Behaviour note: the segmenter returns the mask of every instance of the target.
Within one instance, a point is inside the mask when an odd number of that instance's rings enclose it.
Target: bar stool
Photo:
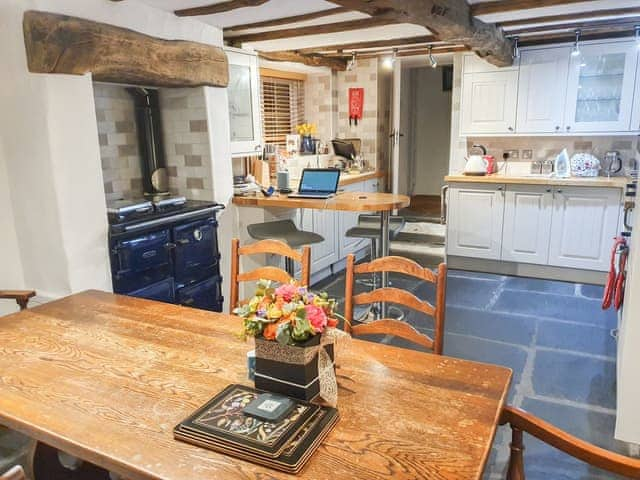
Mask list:
[[[291,248],[296,249],[303,246],[319,243],[324,241],[324,237],[313,232],[300,230],[291,219],[282,220],[249,225],[247,227],[248,232],[251,237],[256,240],[277,239],[285,243]],[[285,269],[289,275],[293,277],[295,268],[293,260],[287,257],[285,259]]]
[[[370,262],[379,257],[379,248],[378,241],[381,237],[381,219],[380,215],[370,214],[363,214],[358,216],[358,225],[347,230],[346,236],[352,238],[365,238],[371,240],[370,249]],[[403,217],[399,216],[391,216],[389,220],[389,241],[397,236],[405,225],[405,221]],[[366,312],[357,320],[363,323],[366,319],[373,320],[381,316],[381,310],[378,305],[370,305]],[[355,280],[359,283],[376,290],[377,286],[377,273],[373,272],[370,280],[362,279]],[[400,320],[405,316],[401,310],[394,307],[388,307],[388,312],[395,318]]]

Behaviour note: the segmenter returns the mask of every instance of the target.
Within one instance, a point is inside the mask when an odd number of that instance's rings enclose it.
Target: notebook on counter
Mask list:
[[[295,404],[289,412],[276,422],[270,422],[251,415],[244,411],[247,406],[256,400],[262,392],[242,385],[230,385],[192,415],[174,428],[174,435],[176,439],[289,473],[298,473],[304,466],[340,417],[336,409],[320,406],[294,399]]]

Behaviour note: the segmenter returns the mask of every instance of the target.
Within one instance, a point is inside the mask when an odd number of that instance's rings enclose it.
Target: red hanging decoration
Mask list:
[[[363,114],[364,94],[364,88],[349,88],[349,125],[351,125],[353,121],[357,127],[358,120],[362,119]]]

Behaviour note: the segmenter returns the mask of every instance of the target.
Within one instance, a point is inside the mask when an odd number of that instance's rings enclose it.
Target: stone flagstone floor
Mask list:
[[[581,438],[608,449],[628,454],[624,445],[613,438],[616,399],[615,370],[616,343],[610,332],[617,326],[617,315],[612,311],[601,311],[602,287],[569,283],[465,272],[453,270],[448,275],[444,354],[451,356],[507,366],[515,372],[508,402],[527,410]],[[527,435],[525,457],[527,480],[596,480],[620,478],[583,464]],[[509,427],[500,427],[484,479],[504,479],[510,432]],[[391,275],[393,285],[412,291],[420,298],[433,301],[433,285],[418,283],[408,277]],[[344,275],[340,274],[313,286],[317,290],[325,290],[343,306],[344,294]],[[407,310],[406,320],[424,332],[430,332],[430,319]],[[413,349],[408,342],[390,336],[372,340]],[[367,288],[357,284],[356,291],[363,291]]]

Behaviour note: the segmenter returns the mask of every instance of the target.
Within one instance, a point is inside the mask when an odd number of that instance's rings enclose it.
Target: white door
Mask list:
[[[463,75],[461,106],[461,135],[484,133],[508,134],[515,132],[518,83],[518,70],[513,70],[482,73],[468,73]]]
[[[628,131],[630,125],[638,52],[636,42],[617,42],[613,43],[583,45],[579,56],[572,56],[569,71],[565,115],[565,132],[576,132]]]
[[[260,106],[260,83],[257,54],[230,48],[225,50],[229,64],[229,83],[227,87],[229,106],[230,140],[231,152],[232,156],[259,154],[262,148],[262,130]]]
[[[517,133],[543,133],[564,131],[564,104],[566,93],[570,54],[571,48],[553,48],[538,50],[522,51],[520,61],[520,69],[518,85]]]
[[[469,187],[462,185],[452,185],[449,190],[449,203],[446,240],[448,255],[465,256],[487,259],[499,259],[501,252],[502,229],[504,208],[504,185],[476,185]]]
[[[609,270],[610,252],[613,238],[617,233],[621,204],[621,192],[617,189],[578,187],[557,187],[554,192],[553,209],[549,255],[549,265],[604,271]]]
[[[633,99],[632,114],[631,119],[630,130],[635,131],[640,131],[640,50],[638,53],[638,63],[636,71],[636,76],[635,91]]]
[[[391,172],[390,176],[392,193],[398,194],[400,189],[400,176],[403,172],[400,168],[400,154],[401,100],[402,64],[401,59],[397,58],[394,63],[392,86],[391,111],[391,129],[390,138],[391,160]]]
[[[507,261],[538,264],[546,264],[548,260],[552,214],[553,196],[551,187],[528,185],[521,185],[517,186],[507,186],[505,197],[505,207],[502,244],[502,260]]]

